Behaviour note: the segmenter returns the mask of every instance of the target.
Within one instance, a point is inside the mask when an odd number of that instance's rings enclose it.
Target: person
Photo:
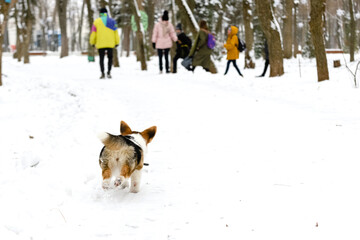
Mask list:
[[[198,66],[202,66],[205,71],[209,72],[210,70],[211,59],[210,58],[212,51],[207,45],[208,35],[210,33],[207,26],[207,22],[203,20],[201,20],[199,24],[200,30],[197,35],[195,39],[194,43],[189,54],[189,57],[192,57],[192,71],[194,71],[197,65]]]
[[[264,69],[262,74],[257,77],[264,77],[266,73],[269,63],[269,52],[268,47],[267,40],[265,40],[264,47],[265,63]]]
[[[180,22],[176,27],[176,32],[178,39],[178,40],[176,43],[176,54],[173,59],[173,73],[176,73],[177,71],[177,60],[180,58],[184,58],[188,56],[192,45],[192,42],[190,38],[186,36],[186,35],[182,30],[182,26]]]
[[[228,30],[228,37],[226,42],[224,45],[227,51],[227,64],[226,69],[224,75],[226,75],[229,69],[230,65],[230,63],[233,63],[233,65],[237,71],[239,75],[243,77],[243,76],[238,67],[236,63],[236,59],[239,59],[239,53],[240,53],[238,48],[239,40],[237,36],[238,30],[239,29],[235,26],[231,26]]]
[[[172,46],[172,41],[176,42],[178,39],[176,35],[174,27],[169,21],[168,11],[165,10],[162,16],[160,21],[155,24],[153,31],[152,38],[153,48],[158,50],[157,51],[159,59],[159,65],[160,73],[162,73],[163,69],[163,64],[162,59],[164,54],[165,60],[165,67],[166,73],[170,73],[169,68],[169,59],[168,57],[170,49]]]
[[[118,46],[120,42],[120,38],[117,30],[117,26],[116,21],[108,16],[106,8],[100,8],[100,17],[95,20],[92,26],[90,38],[90,44],[94,46],[98,49],[100,58],[100,63],[101,75],[100,79],[105,79],[105,74],[104,61],[105,53],[107,53],[108,61],[108,66],[107,77],[111,79],[111,72],[113,57],[113,48]]]

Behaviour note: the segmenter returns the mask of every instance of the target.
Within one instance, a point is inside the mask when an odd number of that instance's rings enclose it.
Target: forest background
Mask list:
[[[354,54],[360,46],[359,30],[360,18],[360,0],[233,0],[158,0],[35,0],[0,0],[0,22],[1,26],[0,39],[0,64],[3,51],[12,51],[15,58],[26,63],[30,62],[29,55],[46,54],[47,51],[59,52],[60,57],[65,57],[74,52],[80,52],[92,59],[97,52],[88,42],[91,27],[93,22],[99,15],[98,10],[102,7],[108,7],[111,16],[117,21],[121,38],[121,45],[116,50],[114,56],[115,67],[119,67],[119,56],[129,56],[133,51],[141,65],[141,70],[147,70],[146,62],[156,53],[151,47],[151,36],[154,25],[160,18],[164,10],[168,10],[170,14],[170,20],[174,25],[181,23],[185,32],[193,39],[199,29],[197,24],[202,18],[208,22],[210,30],[216,35],[217,45],[213,53],[213,63],[211,71],[217,73],[216,62],[226,54],[222,45],[226,40],[226,30],[232,24],[239,28],[239,36],[246,41],[247,50],[244,55],[245,59],[245,68],[255,68],[254,58],[262,58],[265,38],[268,42],[270,55],[270,77],[280,76],[284,73],[283,58],[296,58],[297,54],[310,58],[316,57],[319,81],[329,79],[326,58],[326,53],[350,53],[350,61],[354,61]],[[172,50],[173,57],[175,49],[175,45]],[[0,73],[0,86],[2,82]]]

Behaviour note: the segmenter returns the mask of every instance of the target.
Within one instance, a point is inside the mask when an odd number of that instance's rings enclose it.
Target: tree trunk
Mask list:
[[[118,55],[118,49],[116,46],[113,50],[113,67],[120,67],[120,65]],[[112,0],[108,0],[110,1],[108,2],[110,15],[112,17],[114,17],[113,7],[112,2]]]
[[[30,0],[27,0],[27,4],[26,15],[25,19],[26,29],[23,29],[24,33],[24,41],[23,48],[24,60],[24,64],[26,64],[30,63],[29,52],[29,48],[31,40],[32,35],[33,23],[34,17],[32,14],[32,9]]]
[[[130,55],[130,39],[131,29],[130,25],[126,25],[123,29],[123,34],[124,36],[123,41],[122,45],[123,44],[122,48],[126,51],[126,57],[129,57]]]
[[[149,39],[149,43],[148,43],[150,47],[148,48],[150,49],[149,53],[151,53],[148,55],[153,55],[155,54],[155,50],[151,47],[152,45],[152,34],[154,26],[155,18],[155,4],[154,0],[148,0],[148,27]]]
[[[284,40],[283,38],[284,52],[284,58],[289,59],[292,57],[292,42],[293,44],[292,37],[292,33],[293,35],[292,28],[293,23],[292,25],[293,16],[292,12],[294,3],[294,0],[285,0],[285,16],[283,22],[283,32]]]
[[[41,50],[45,51],[47,50],[46,37],[46,30],[47,12],[47,7],[45,6],[43,1],[41,1],[39,8],[39,18],[41,19],[41,23],[40,24],[42,36],[41,37]]]
[[[141,0],[134,0],[133,5],[133,12],[135,19],[135,20],[137,27],[136,35],[137,41],[137,45],[138,45],[136,54],[141,63],[141,70],[147,70],[146,58],[145,53],[144,32],[142,31],[143,29],[141,21],[141,17],[139,9],[139,6],[141,6]],[[137,3],[139,2],[140,4]]]
[[[17,62],[21,62],[22,56],[23,55],[22,50],[23,41],[22,40],[22,28],[19,27],[19,25],[21,22],[21,18],[19,21],[19,4],[16,4],[15,7],[14,15],[16,28],[16,51],[13,56],[15,58],[19,61]],[[20,23],[19,22],[20,20]]]
[[[81,10],[80,21],[78,29],[79,34],[78,39],[78,44],[80,52],[82,52],[82,31],[83,21],[84,13],[86,2],[86,0],[83,0],[83,2]]]
[[[352,0],[348,0],[350,17],[350,35],[349,44],[350,58],[350,62],[354,61],[354,55],[356,39],[356,25],[354,17],[353,5],[353,1]]]
[[[0,1],[0,14],[4,17],[1,19],[0,17],[0,86],[2,86],[2,61],[3,45],[5,29],[5,27],[7,24],[9,16],[9,10],[14,7],[15,3],[16,5],[17,0],[14,0],[10,2],[12,3],[5,3],[5,1]]]
[[[323,33],[323,25],[324,23],[322,18],[325,11],[326,0],[310,0],[311,7],[310,16],[311,18],[309,23],[310,27],[311,36],[315,50],[316,61],[317,65],[317,69],[318,81],[328,80],[329,78],[327,62]]]
[[[273,26],[275,21],[272,11],[272,6],[270,0],[256,0],[256,7],[258,14],[260,22],[261,27],[264,33],[268,43],[269,49],[270,74],[270,77],[280,76],[284,74],[283,63],[283,52],[282,50],[279,29],[275,29]]]
[[[246,45],[245,58],[245,68],[255,68],[255,64],[252,59],[250,52],[253,48],[253,43],[254,41],[252,25],[251,23],[252,19],[251,13],[250,15],[251,8],[250,4],[248,0],[243,0],[243,17],[245,32],[245,41]]]
[[[93,12],[91,4],[91,0],[84,0],[86,1],[88,16],[89,32],[88,39],[90,39],[90,37],[92,25],[94,21],[93,16],[94,12]],[[88,42],[88,57],[94,59],[95,55],[95,50],[93,46],[91,46],[89,40]]]
[[[293,26],[293,55],[295,59],[297,56],[298,51],[299,51],[297,39],[297,9],[298,3],[297,3],[295,4],[294,5],[294,9]]]
[[[69,54],[68,38],[67,33],[67,6],[68,0],[56,0],[56,3],[58,12],[59,22],[61,34],[61,49],[60,58],[62,58],[68,56]]]
[[[175,57],[176,51],[176,44],[173,44],[170,50],[170,71],[173,72],[173,58]],[[175,13],[174,8],[175,10],[175,6],[172,6],[170,11],[172,16],[171,15],[171,20],[174,25],[176,26],[176,22]],[[172,3],[170,4],[173,4],[173,0]]]

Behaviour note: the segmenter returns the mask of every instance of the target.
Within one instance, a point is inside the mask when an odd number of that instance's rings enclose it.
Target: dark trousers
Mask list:
[[[113,60],[113,48],[101,48],[103,49],[98,49],[100,58],[100,68],[102,73],[104,74],[105,70],[104,68],[104,64],[105,52],[107,53],[108,61],[108,71],[106,72],[110,73],[111,71],[112,64]]]
[[[265,76],[269,63],[269,59],[266,59],[264,68],[263,72],[261,76]]]
[[[163,69],[163,65],[162,58],[164,54],[165,60],[165,66],[166,72],[169,72],[169,57],[168,59],[170,49],[169,48],[167,49],[157,49],[158,53],[159,61],[159,67],[161,72]]]
[[[233,65],[239,74],[239,75],[243,76],[242,75],[236,63],[236,60],[228,60],[226,70],[224,74],[225,75],[226,75],[229,69],[231,61],[233,64]]]
[[[177,71],[177,63],[178,59],[180,59],[181,58],[179,54],[176,54],[173,59],[173,73],[176,73]]]

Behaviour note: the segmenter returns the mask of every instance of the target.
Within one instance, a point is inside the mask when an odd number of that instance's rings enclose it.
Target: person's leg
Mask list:
[[[161,73],[163,69],[162,63],[163,49],[157,49],[158,53],[159,61],[159,67]]]
[[[113,50],[112,48],[108,48],[107,50],[108,64],[108,70],[107,72],[108,76],[112,77],[110,76],[112,75],[110,75],[113,61]]]
[[[99,60],[101,72],[102,73],[101,78],[104,78],[105,77],[104,68],[104,63],[105,49],[98,49],[100,61]]]
[[[238,67],[236,63],[236,60],[232,60],[233,62],[233,64],[235,68],[241,77],[242,76],[243,76]]]
[[[225,73],[223,74],[226,75],[229,69],[229,68],[231,61],[232,60],[228,60]]]
[[[180,58],[178,54],[177,53],[174,57],[173,62],[173,73],[176,73],[177,71],[177,60]]]
[[[261,76],[264,77],[266,73],[269,63],[269,61],[267,58],[265,62],[264,70]]]
[[[169,53],[170,49],[169,48],[164,50],[165,54],[164,52],[165,58],[165,65],[166,73],[170,73],[169,68]]]

